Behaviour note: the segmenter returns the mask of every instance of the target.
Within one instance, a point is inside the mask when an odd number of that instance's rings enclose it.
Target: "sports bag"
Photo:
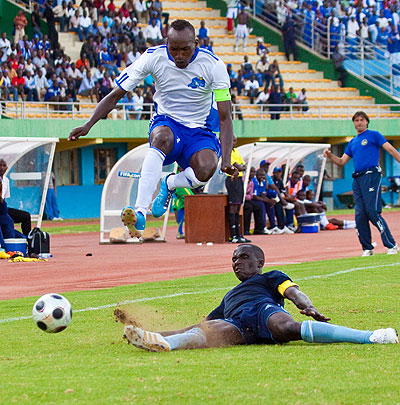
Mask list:
[[[43,231],[39,228],[35,227],[29,233],[27,238],[28,246],[28,253],[29,257],[32,253],[36,254],[45,253],[50,253],[50,237],[48,233]]]

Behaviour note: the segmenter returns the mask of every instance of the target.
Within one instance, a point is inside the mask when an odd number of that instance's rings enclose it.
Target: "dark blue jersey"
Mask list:
[[[284,306],[284,298],[278,290],[279,286],[286,281],[291,282],[291,279],[284,273],[280,271],[274,270],[263,274],[256,274],[247,280],[242,282],[227,293],[219,306],[210,313],[207,318],[208,320],[230,318],[241,318],[244,312],[257,312],[258,308],[266,304],[271,304]],[[295,284],[291,283],[289,286]]]
[[[383,144],[387,142],[384,136],[377,131],[367,130],[360,134],[359,134],[349,142],[344,153],[353,159],[355,172],[362,171],[378,165],[379,161],[380,149]]]

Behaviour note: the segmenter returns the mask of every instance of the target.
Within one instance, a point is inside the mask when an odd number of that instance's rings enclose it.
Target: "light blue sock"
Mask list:
[[[178,349],[197,348],[201,348],[205,346],[206,342],[206,337],[204,333],[200,328],[196,327],[185,332],[184,333],[167,336],[164,337],[169,344],[171,348],[171,350]]]
[[[346,342],[364,344],[369,344],[373,343],[369,339],[373,332],[371,331],[358,330],[331,324],[325,322],[309,321],[304,321],[301,325],[301,336],[304,341],[311,343],[335,343]]]

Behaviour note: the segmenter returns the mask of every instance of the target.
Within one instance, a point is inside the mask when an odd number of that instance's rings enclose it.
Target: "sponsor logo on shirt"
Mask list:
[[[367,139],[363,139],[361,142],[362,147],[363,146],[367,145],[368,141]]]
[[[195,89],[201,87],[205,87],[205,80],[201,77],[196,77],[192,79],[191,83],[188,84],[188,87]]]

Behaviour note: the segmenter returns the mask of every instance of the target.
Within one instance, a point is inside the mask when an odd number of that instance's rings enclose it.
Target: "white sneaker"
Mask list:
[[[283,228],[283,233],[288,234],[294,234],[294,231],[293,231],[286,226]]]
[[[369,256],[373,256],[374,254],[373,250],[364,250],[361,256],[364,257]]]
[[[288,229],[294,232],[296,232],[297,228],[298,227],[294,226],[294,224],[287,226]]]
[[[281,229],[276,226],[277,227],[275,227],[270,230],[271,234],[275,235],[279,235],[284,233],[283,229]]]
[[[271,230],[266,227],[264,229],[264,234],[269,235],[271,234]]]
[[[293,203],[287,203],[287,205],[282,208],[289,210],[294,208],[295,207]]]
[[[380,329],[373,331],[373,332],[369,339],[372,343],[379,344],[398,344],[399,342],[398,336],[396,330],[392,328],[388,328],[384,329]]]
[[[149,332],[137,327],[131,325],[125,326],[123,337],[127,339],[129,343],[137,347],[148,351],[157,352],[168,352],[172,350],[169,344],[161,334],[153,332]]]
[[[396,244],[393,248],[388,248],[387,253],[389,255],[394,255],[398,253],[399,252],[399,248]]]

